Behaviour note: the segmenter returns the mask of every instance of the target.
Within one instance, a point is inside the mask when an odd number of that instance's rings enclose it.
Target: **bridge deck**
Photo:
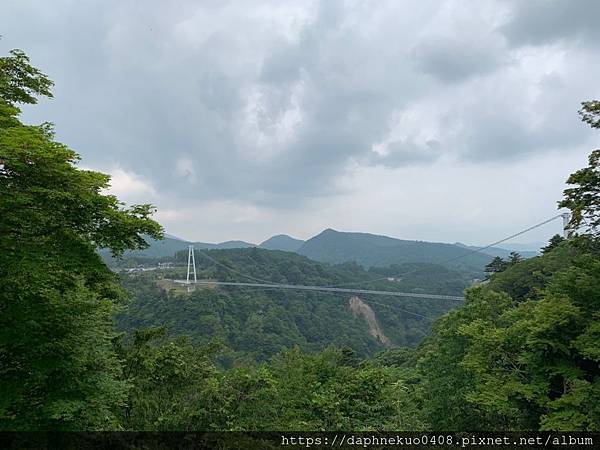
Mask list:
[[[403,297],[439,299],[457,301],[464,301],[464,297],[447,295],[413,293],[388,291],[357,289],[341,288],[318,286],[297,285],[285,284],[252,283],[238,282],[224,282],[205,280],[199,280],[195,282],[189,282],[190,285],[198,284],[231,286],[252,287],[272,288],[294,290],[300,290],[326,292],[339,292],[353,294],[360,294],[379,295]],[[172,280],[173,282],[183,284],[188,284],[185,280]]]

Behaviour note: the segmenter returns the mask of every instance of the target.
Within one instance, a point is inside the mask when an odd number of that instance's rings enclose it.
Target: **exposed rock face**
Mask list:
[[[349,305],[355,318],[362,316],[366,320],[370,330],[370,334],[380,341],[384,345],[387,347],[391,346],[392,344],[388,337],[383,332],[377,321],[375,314],[371,307],[365,303],[359,298],[356,296],[352,296],[349,301]]]

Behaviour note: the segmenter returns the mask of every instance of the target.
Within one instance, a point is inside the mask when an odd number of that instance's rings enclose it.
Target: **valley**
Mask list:
[[[205,284],[190,288],[168,280],[185,278],[187,251],[180,251],[172,259],[174,267],[148,271],[120,272],[123,285],[129,292],[131,299],[124,313],[117,317],[118,329],[126,332],[140,328],[165,325],[170,336],[188,335],[196,344],[206,344],[217,339],[229,349],[228,365],[242,358],[260,361],[271,357],[282,349],[296,346],[305,351],[316,352],[331,346],[351,348],[358,356],[366,357],[392,346],[416,346],[427,333],[432,321],[461,302],[434,299],[360,295],[360,300],[348,292],[319,292]],[[356,264],[335,265],[317,262],[295,253],[254,248],[196,251],[197,279],[231,282],[244,282],[259,280],[267,282],[317,286],[332,286],[358,283],[369,289],[387,291],[461,295],[470,282],[467,274],[431,264],[394,265],[393,270],[407,275],[391,282],[376,269],[367,270]]]

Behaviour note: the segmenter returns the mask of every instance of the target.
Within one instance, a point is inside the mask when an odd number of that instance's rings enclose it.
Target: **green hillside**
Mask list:
[[[317,261],[332,263],[338,263],[354,261],[366,267],[408,263],[426,263],[441,264],[447,267],[475,273],[481,273],[485,265],[491,260],[490,256],[477,253],[469,254],[469,250],[450,244],[403,240],[365,233],[356,233],[342,232],[328,229],[307,241],[297,252]]]
[[[165,284],[160,281],[161,276],[184,277],[184,267],[165,274],[149,273],[123,276],[124,286],[131,292],[132,300],[126,312],[118,318],[119,329],[126,330],[165,325],[172,335],[188,334],[195,343],[201,344],[217,339],[227,344],[232,350],[230,357],[263,360],[275,354],[282,349],[297,346],[306,351],[315,352],[331,345],[352,348],[358,355],[367,356],[387,347],[382,341],[372,336],[368,323],[363,316],[355,316],[349,305],[352,295],[297,291],[230,287],[198,289],[188,294],[177,290],[164,289]],[[199,278],[226,281],[252,281],[240,274],[271,282],[328,286],[362,281],[365,288],[461,295],[467,282],[461,274],[438,266],[401,267],[397,270],[413,271],[402,282],[370,281],[381,278],[381,273],[369,272],[354,264],[335,266],[318,263],[297,254],[253,248],[249,249],[198,251],[196,257]],[[432,318],[439,316],[458,303],[436,300],[373,296],[360,298],[373,310],[381,328],[392,345],[416,345],[426,334]],[[183,262],[187,256],[184,251],[177,254],[177,261]],[[202,256],[207,253],[210,259]]]
[[[256,245],[248,242],[237,240],[230,240],[219,243],[215,244],[210,244],[199,242],[194,244],[195,247],[205,249],[227,249],[248,248],[255,247]]]

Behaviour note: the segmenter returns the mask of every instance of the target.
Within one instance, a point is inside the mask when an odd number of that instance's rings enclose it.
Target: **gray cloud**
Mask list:
[[[575,40],[579,43],[585,45],[598,46],[600,39],[600,28],[597,21],[600,16],[600,3],[595,0],[538,0],[518,1],[511,0],[511,20],[501,29],[512,45],[544,45],[560,40]]]
[[[406,140],[402,140],[390,142],[387,146],[386,153],[383,154],[372,152],[368,155],[369,160],[365,162],[374,165],[379,165],[392,168],[415,164],[422,164],[431,162],[438,158],[443,149],[441,143],[433,138],[422,143]]]
[[[123,170],[151,183],[158,202],[176,198],[184,202],[228,202],[281,212],[327,197],[334,199],[346,192],[340,180],[357,170],[397,170],[443,163],[513,163],[542,155],[571,151],[591,137],[575,115],[579,102],[598,95],[597,79],[600,72],[589,52],[598,43],[597,2],[536,2],[485,1],[468,4],[454,0],[405,3],[393,1],[203,2],[183,0],[168,4],[155,0],[140,3],[124,1],[93,2],[57,1],[49,3],[9,0],[0,5],[1,51],[20,46],[56,81],[55,99],[25,111],[28,121],[54,120],[58,138],[82,153],[85,166]]]
[[[455,40],[451,37],[435,37],[422,42],[414,49],[414,58],[421,70],[438,78],[444,82],[454,82],[473,76],[482,75],[490,72],[507,62],[507,57],[503,48],[498,44],[483,45],[476,37],[467,41]]]

